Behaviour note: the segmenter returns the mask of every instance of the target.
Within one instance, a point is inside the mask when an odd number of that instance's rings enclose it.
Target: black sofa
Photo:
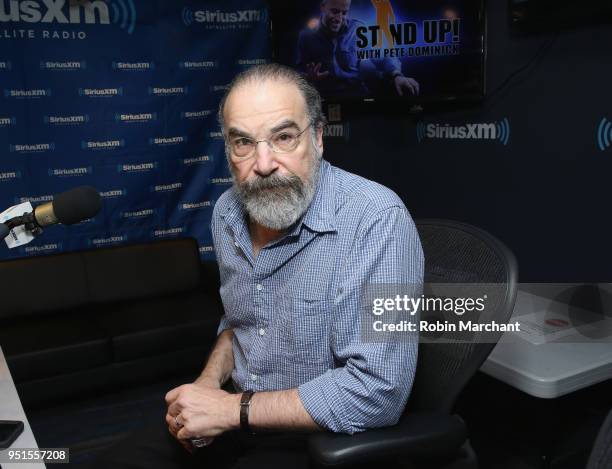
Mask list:
[[[3,304],[0,310],[0,343],[39,446],[44,447],[70,446],[73,451],[99,449],[140,425],[160,419],[164,393],[175,386],[193,380],[198,374],[215,339],[222,308],[218,292],[219,282],[216,262],[201,263],[196,240],[186,238],[0,262],[0,285],[4,285]]]

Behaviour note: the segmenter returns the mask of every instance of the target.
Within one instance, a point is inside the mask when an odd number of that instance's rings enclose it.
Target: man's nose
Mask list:
[[[277,169],[277,164],[274,158],[274,153],[266,141],[261,141],[256,143],[255,154],[256,163],[255,170],[258,173],[265,176],[270,174]]]

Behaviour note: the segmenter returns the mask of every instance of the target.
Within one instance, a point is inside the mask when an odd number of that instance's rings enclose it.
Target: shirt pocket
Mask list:
[[[325,299],[317,299],[300,297],[284,296],[277,301],[279,324],[279,341],[281,353],[290,360],[304,364],[322,363],[328,360],[330,353],[330,343],[329,336],[331,328],[332,301]]]

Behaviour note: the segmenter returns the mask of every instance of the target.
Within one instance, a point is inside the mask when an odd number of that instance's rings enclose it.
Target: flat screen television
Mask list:
[[[485,17],[483,0],[304,0],[298,1],[270,0],[270,13],[274,60],[297,69],[306,75],[316,86],[328,103],[360,100],[417,103],[482,99],[485,92]]]

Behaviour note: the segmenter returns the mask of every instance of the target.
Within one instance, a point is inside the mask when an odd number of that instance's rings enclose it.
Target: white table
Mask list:
[[[525,331],[520,333],[506,332],[481,368],[483,372],[533,396],[543,398],[555,398],[612,378],[612,317],[569,306],[564,301],[565,293],[576,285],[541,285],[538,290],[533,284],[524,286],[519,290],[512,320],[518,320]],[[608,303],[612,295],[605,294],[603,298],[604,311],[612,312],[612,304]],[[602,287],[605,291],[612,290],[612,285],[608,284]],[[586,320],[586,324],[579,324],[581,318]],[[551,301],[556,298],[561,301]]]
[[[9,448],[13,449],[22,448],[38,448],[38,446],[22,406],[4,356],[0,347],[0,420],[20,420],[24,422],[24,430]],[[41,463],[1,463],[3,469],[45,469],[45,464]]]

